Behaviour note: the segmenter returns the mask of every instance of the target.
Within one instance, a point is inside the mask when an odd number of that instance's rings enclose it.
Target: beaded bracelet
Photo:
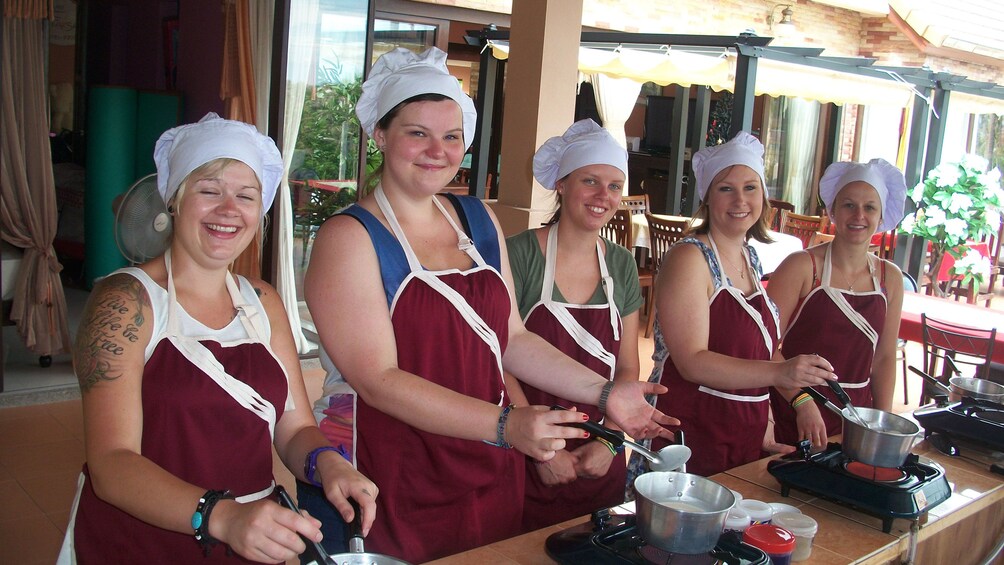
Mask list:
[[[607,413],[607,402],[612,389],[614,385],[614,381],[607,381],[603,386],[599,400],[597,405],[599,412],[605,416]]]
[[[511,404],[503,408],[498,420],[496,442],[481,440],[488,444],[505,449],[511,449],[512,447],[505,439],[505,427],[506,427],[509,414],[513,408],[513,404]]]
[[[204,554],[208,556],[213,548],[219,541],[211,536],[208,531],[208,526],[210,515],[216,504],[219,500],[232,499],[236,498],[227,490],[209,490],[200,498],[196,509],[191,518],[191,525],[195,531],[194,536],[197,542],[202,546]]]
[[[808,394],[803,392],[798,395],[791,400],[790,404],[793,409],[812,400],[811,396]]]

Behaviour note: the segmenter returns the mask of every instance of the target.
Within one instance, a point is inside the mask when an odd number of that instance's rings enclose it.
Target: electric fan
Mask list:
[[[133,264],[143,263],[163,253],[168,248],[172,233],[172,219],[157,187],[157,174],[150,174],[138,180],[127,190],[118,207],[115,218],[115,237],[118,248],[124,257]]]

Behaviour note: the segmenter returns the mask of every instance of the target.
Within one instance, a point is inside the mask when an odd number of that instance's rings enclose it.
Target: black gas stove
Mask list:
[[[960,401],[951,403],[940,403],[921,407],[914,412],[914,417],[925,430],[925,436],[937,432],[953,438],[961,438],[998,451],[1004,451],[1004,405],[984,400],[977,400],[970,398],[964,398]]]
[[[734,565],[768,565],[772,562],[763,551],[742,542],[740,533],[724,532],[712,552],[696,555],[671,554],[648,544],[639,536],[635,514],[615,515],[603,510],[593,514],[593,521],[550,535],[546,541],[545,546],[548,555],[560,563],[571,565],[589,564],[596,565],[640,564],[705,565],[723,564]]]
[[[894,518],[916,520],[921,514],[951,497],[951,490],[943,468],[933,461],[909,454],[905,463],[897,468],[874,467],[852,460],[842,452],[840,444],[831,442],[824,451],[809,454],[807,445],[803,445],[801,450],[768,463],[768,472],[780,482],[782,496],[788,496],[790,489],[794,488],[858,510],[882,519],[884,533],[890,533]]]

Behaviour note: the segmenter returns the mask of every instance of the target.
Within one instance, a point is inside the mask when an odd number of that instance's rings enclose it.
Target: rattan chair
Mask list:
[[[689,227],[689,220],[670,220],[647,212],[646,217],[649,227],[649,237],[651,252],[653,275],[658,275],[659,269],[665,253],[678,241],[683,238]],[[655,300],[654,293],[650,291],[646,306],[647,315],[645,337],[650,337],[654,328],[655,312],[654,304]]]

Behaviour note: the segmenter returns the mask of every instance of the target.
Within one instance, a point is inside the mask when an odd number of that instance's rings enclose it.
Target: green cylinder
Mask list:
[[[96,280],[127,264],[118,249],[115,239],[115,219],[112,205],[115,197],[125,192],[136,179],[136,143],[137,91],[132,88],[104,86],[90,88],[88,102],[86,141],[86,187],[84,203],[85,211],[85,244],[84,279],[89,289]]]
[[[137,99],[136,116],[135,157],[135,179],[139,179],[149,174],[156,172],[156,167],[153,157],[154,148],[157,140],[164,131],[179,125],[181,117],[181,99],[179,94],[170,92],[139,91]]]

